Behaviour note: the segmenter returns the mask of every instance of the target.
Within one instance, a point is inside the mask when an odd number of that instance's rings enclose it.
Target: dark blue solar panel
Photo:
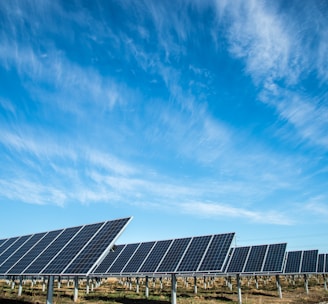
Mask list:
[[[173,240],[167,240],[163,241],[158,241],[155,245],[151,252],[140,269],[139,272],[144,273],[151,273],[155,272],[155,271],[168,249]]]
[[[44,237],[29,251],[6,273],[9,274],[19,274],[24,272],[24,269],[28,267],[35,259],[38,256],[42,253],[45,248],[47,248],[50,243],[54,241],[54,239],[64,230],[56,230],[58,231],[54,231],[50,232]]]
[[[261,245],[257,246],[252,246],[245,266],[243,272],[248,273],[254,273],[261,272],[265,256],[267,251],[268,245]]]
[[[287,259],[284,272],[287,273],[298,273],[300,272],[300,268],[302,255],[302,251],[292,251],[287,253]]]
[[[250,247],[236,247],[230,260],[227,270],[228,273],[241,273],[243,270],[246,260],[248,256],[249,250],[250,252]]]
[[[55,258],[42,272],[44,274],[61,274],[62,272],[68,265],[72,260],[95,234],[101,227],[104,223],[96,223],[98,224],[88,225],[83,227],[73,239],[63,248]]]
[[[65,229],[62,234],[61,234],[52,242],[50,246],[39,255],[36,260],[34,260],[32,264],[26,269],[24,271],[25,274],[40,274],[41,272],[51,260],[51,259],[55,257],[58,252],[69,242],[72,238],[82,227],[81,225],[80,227],[76,227]]]
[[[119,234],[126,225],[131,218],[124,218],[126,219],[121,219],[107,222],[101,229],[92,239],[79,255],[76,257],[72,263],[63,273],[70,274],[84,274],[88,273],[100,257],[109,247]],[[93,237],[92,233],[90,236]]]
[[[317,272],[320,273],[324,273],[324,268],[325,264],[324,266],[325,260],[325,254],[319,254],[318,257],[318,261]]]
[[[156,242],[145,242],[147,243],[142,243],[138,248],[131,259],[125,267],[122,272],[125,273],[136,273],[141,266],[145,260],[150,251],[153,247],[155,243]]]
[[[323,272],[328,273],[328,254],[325,254],[325,269],[324,267],[325,271]]]
[[[213,236],[205,236],[201,237],[194,237],[191,242],[178,268],[179,273],[180,272],[193,271],[197,271],[199,265],[212,237]]]
[[[128,244],[120,254],[116,260],[108,270],[107,273],[119,273],[122,271],[126,264],[130,259],[133,255],[140,243],[137,243],[133,244]]]
[[[102,262],[100,264],[93,272],[93,273],[98,274],[102,274],[106,273],[109,268],[113,263],[125,246],[126,245],[119,245],[115,247],[114,246],[114,250],[109,252]]]
[[[286,249],[287,243],[282,243],[278,244],[273,244],[269,245],[269,247],[265,261],[263,268],[263,272],[282,272],[283,264],[286,251]]]
[[[159,266],[157,270],[157,272],[166,272],[164,273],[170,272],[174,272],[178,265],[187,247],[191,240],[191,238],[184,238],[182,239],[175,239],[172,244],[170,248]]]
[[[30,248],[34,246],[45,234],[46,233],[40,233],[34,235],[26,242],[14,253],[1,265],[0,269],[0,273],[5,273],[20,259],[30,250]]]
[[[227,258],[224,264],[223,268],[223,272],[226,273],[227,273],[227,269],[233,254],[234,250],[234,248],[230,248],[229,252],[227,256]]]
[[[12,244],[18,240],[18,237],[16,237],[8,239],[6,242],[5,241],[0,249],[0,259],[2,255],[4,252],[5,254],[5,252]]]
[[[303,252],[302,263],[301,269],[301,273],[316,273],[317,271],[317,264],[318,254],[318,250],[308,250]]]
[[[221,271],[223,267],[223,264],[226,259],[229,250],[234,237],[234,233],[224,234],[214,235],[209,247],[198,271]]]
[[[0,255],[2,250],[1,248],[3,243],[4,243],[8,240],[6,239],[1,239],[0,242]]]
[[[31,238],[32,235],[27,235],[19,238],[6,250],[0,255],[0,265],[1,265],[16,251],[30,238]]]

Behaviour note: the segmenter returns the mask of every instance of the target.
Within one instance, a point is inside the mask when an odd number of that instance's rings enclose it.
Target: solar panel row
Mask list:
[[[0,275],[37,275],[86,274],[91,271],[92,267],[100,261],[114,243],[119,235],[131,219],[129,218],[122,219],[94,224],[75,227],[59,230],[12,238],[0,241]]]
[[[318,257],[318,250],[307,250],[305,251],[293,251],[287,252],[284,270],[284,273],[288,274],[311,273],[316,273],[317,271]]]
[[[277,273],[282,272],[283,266],[284,257],[286,249],[287,243],[279,243],[281,244],[260,245],[254,246],[236,247],[231,250],[229,254],[229,259],[225,267],[225,273],[235,273],[239,274],[248,273]]]
[[[117,246],[115,250],[109,253],[98,267],[93,271],[93,275],[116,274],[127,274],[168,273],[180,273],[221,271],[235,233],[227,233],[229,234],[214,235],[189,238],[184,238],[152,242],[137,243]]]

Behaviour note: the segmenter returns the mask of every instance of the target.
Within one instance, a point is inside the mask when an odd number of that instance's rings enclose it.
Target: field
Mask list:
[[[242,295],[243,303],[262,304],[266,303],[295,304],[297,303],[328,304],[328,293],[324,288],[322,277],[311,276],[309,282],[309,295],[305,293],[303,277],[299,277],[292,281],[288,278],[281,277],[283,297],[284,298],[280,299],[277,292],[275,278],[271,277],[267,278],[260,278],[258,289],[256,288],[254,278],[243,278],[242,283]],[[102,283],[99,287],[95,288],[87,294],[86,289],[85,282],[80,281],[78,303],[84,304],[88,303],[109,304],[119,303],[126,304],[140,304],[144,303],[153,304],[166,304],[170,303],[171,284],[169,280],[163,279],[162,289],[161,290],[159,280],[149,282],[149,296],[147,300],[145,297],[145,284],[141,282],[138,295],[136,292],[136,286],[134,280],[132,280],[132,285],[125,281],[120,281],[116,279],[104,279]],[[237,291],[234,280],[232,280],[233,286],[232,290],[227,286],[223,278],[216,278],[212,280],[207,279],[205,290],[203,278],[198,278],[197,285],[197,294],[194,293],[193,278],[186,280],[179,277],[177,289],[177,304],[203,304],[226,303],[237,303]],[[40,304],[46,302],[46,291],[42,291],[42,282],[37,282],[31,285],[31,281],[26,281],[23,287],[23,291],[22,296],[18,297],[18,288],[17,283],[13,289],[4,279],[0,283],[0,303],[13,304]],[[55,283],[53,302],[55,304],[70,304],[74,303],[73,299],[74,289],[71,284],[67,287],[67,282],[63,280],[60,290]]]

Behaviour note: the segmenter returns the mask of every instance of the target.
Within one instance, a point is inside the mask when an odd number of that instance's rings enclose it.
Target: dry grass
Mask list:
[[[304,288],[304,282],[302,277],[296,279],[294,283],[282,277],[281,280],[283,295],[282,299],[279,298],[276,288],[275,278],[259,278],[259,288],[255,289],[255,283],[254,278],[243,278],[242,283],[242,293],[243,303],[254,304],[274,303],[287,304],[305,303],[312,304],[323,303],[328,304],[328,292],[324,290],[322,278],[312,276],[309,281],[309,294],[307,295]],[[144,281],[141,281],[138,295],[135,291],[136,287],[134,279],[132,282],[132,287],[124,281],[122,282],[116,279],[104,279],[100,287],[96,288],[87,295],[86,290],[85,282],[81,282],[79,288],[79,296],[78,303],[84,304],[88,303],[109,304],[119,303],[126,304],[166,304],[170,303],[171,284],[169,280],[163,279],[163,287],[162,290],[158,279],[154,285],[151,279],[149,283],[149,297],[147,300],[144,295],[145,288]],[[223,278],[213,280],[207,279],[207,287],[205,290],[203,279],[199,278],[197,283],[198,287],[198,292],[194,295],[193,278],[188,279],[187,285],[185,279],[178,279],[177,300],[178,304],[200,304],[237,303],[237,292],[234,279],[232,279],[233,287],[230,291]],[[21,297],[17,296],[18,290],[17,283],[14,289],[4,281],[0,281],[0,303],[15,304],[34,304],[45,303],[46,299],[46,292],[42,292],[42,281],[32,286],[30,281],[26,281],[23,287],[23,293]],[[54,304],[69,304],[73,303],[73,294],[74,290],[72,286],[67,287],[66,281],[63,281],[60,290],[55,286],[53,300]]]

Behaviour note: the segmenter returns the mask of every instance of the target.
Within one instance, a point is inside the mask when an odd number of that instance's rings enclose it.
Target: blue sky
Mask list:
[[[30,1],[0,1],[0,192],[0,238],[132,216],[133,220],[119,242],[133,242],[218,233],[236,232],[235,245],[246,245],[288,242],[288,250],[313,249],[328,253],[328,18],[327,1],[242,1],[209,0],[193,1],[146,0],[130,1]]]

